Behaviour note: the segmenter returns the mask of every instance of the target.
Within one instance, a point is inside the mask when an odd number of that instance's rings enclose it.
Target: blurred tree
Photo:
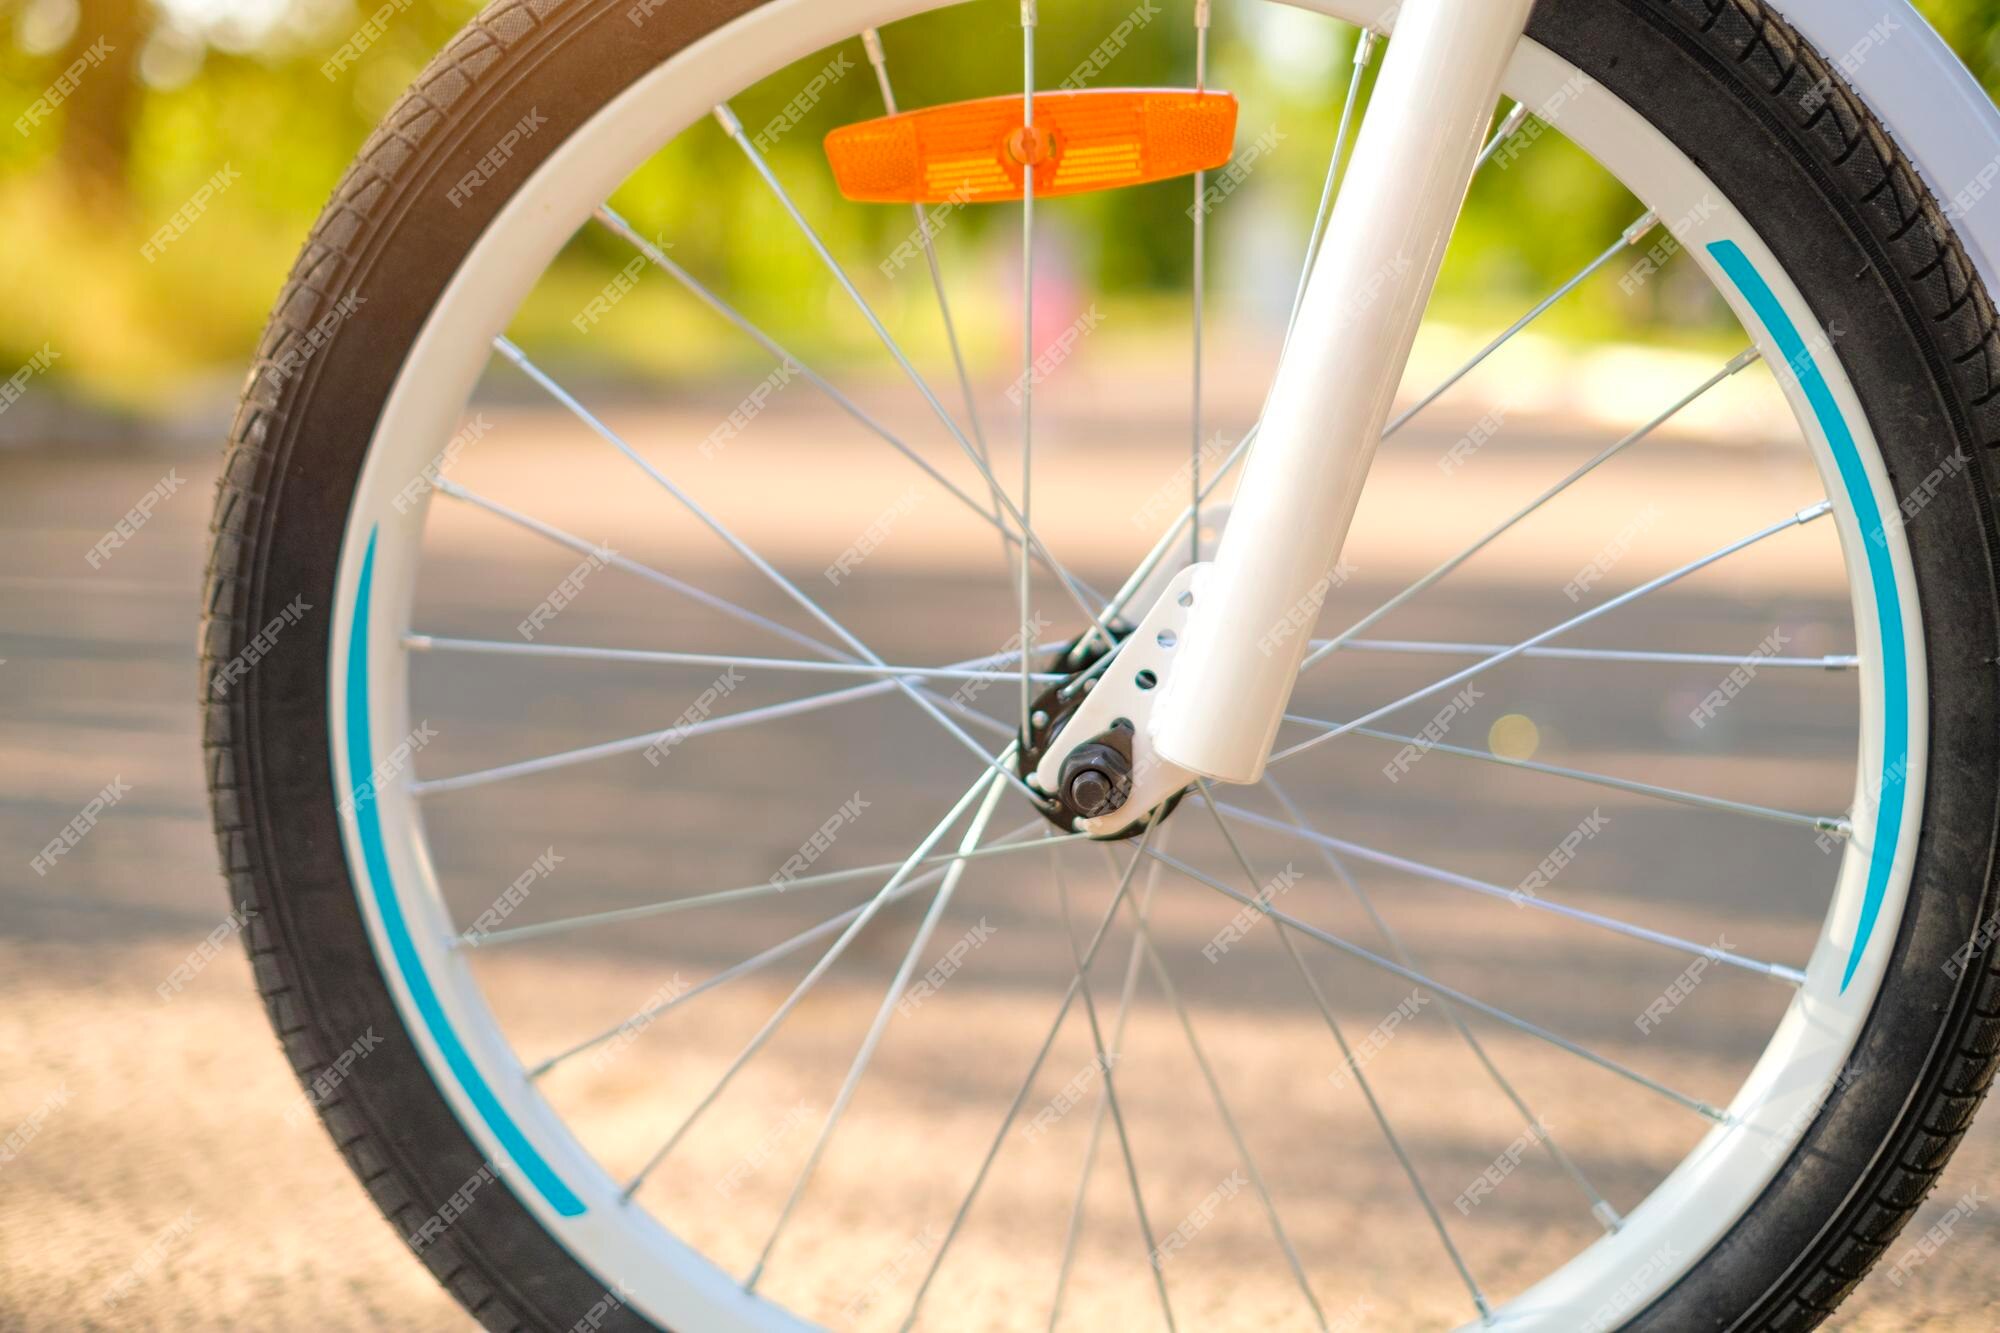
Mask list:
[[[64,103],[60,159],[73,184],[95,196],[97,207],[126,193],[134,123],[143,89],[137,77],[138,61],[152,18],[152,7],[143,0],[80,0],[78,20],[70,39],[58,57],[57,69],[66,69],[102,43],[103,58]]]

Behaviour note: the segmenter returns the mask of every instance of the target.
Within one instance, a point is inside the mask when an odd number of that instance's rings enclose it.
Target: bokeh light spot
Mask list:
[[[1524,714],[1510,713],[1496,720],[1489,729],[1488,744],[1490,752],[1500,758],[1518,760],[1530,759],[1539,748],[1540,732],[1535,722]]]

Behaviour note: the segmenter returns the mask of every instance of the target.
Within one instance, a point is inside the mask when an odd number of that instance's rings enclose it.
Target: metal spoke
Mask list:
[[[1011,547],[1020,541],[999,518],[997,508],[985,508],[896,434],[746,316],[734,308],[666,254],[608,205],[600,205],[594,212],[595,219],[636,248],[647,261],[677,281],[701,302],[755,341],[783,365],[789,366],[860,424],[900,452],[988,524],[996,528]],[[955,355],[957,348],[955,334],[951,336]]]
[[[1023,65],[1023,123],[1022,270],[1021,481],[1019,521],[1024,534],[1032,532],[1033,475],[1034,329],[1034,206],[1035,202],[1034,37],[1037,18],[1036,0],[1020,0]],[[1017,588],[1021,641],[1025,644],[1031,634],[1032,600],[1031,572],[1024,553],[1018,564]],[[1033,688],[1024,657],[1020,677],[1020,723],[1022,736],[1030,735]],[[1113,643],[1107,632],[1104,643]]]
[[[1277,832],[1289,834],[1359,859],[1533,910],[1545,912],[1625,936],[1798,985],[1804,985],[1805,973],[1799,969],[1748,957],[1596,913],[1558,903],[1455,872],[1271,818],[1242,807],[1223,804],[1217,808],[1240,820]]]
[[[1101,1086],[1094,1104],[1092,1120],[1065,1233],[1065,1238],[1047,1325],[1051,1333],[1056,1329],[1084,1220],[1088,1189],[1108,1107]],[[1132,1012],[1143,958],[1141,940],[1135,932],[1130,948],[1109,1050],[1114,1060],[1122,1055],[1125,1032]],[[1142,898],[1148,909],[1155,895],[1163,867],[1155,861],[1148,868],[1148,881]],[[1115,858],[1106,848],[1115,883],[1119,873]],[[1168,840],[1169,829],[1160,833],[1163,847]]]
[[[474,506],[559,545],[586,555],[594,555],[608,565],[628,572],[687,597],[736,620],[762,628],[793,643],[836,659],[853,660],[852,656],[816,638],[616,552],[606,552],[601,546],[475,492],[442,476],[434,484],[441,493]]]
[[[1360,905],[1399,963],[1413,970],[1425,970],[1367,893],[1332,849],[1320,844],[1318,849],[1324,861]],[[1503,1072],[1452,1002],[1440,998],[1440,1007],[1484,1069],[1526,1122],[1537,1125],[1542,1121]],[[1590,1211],[1608,1233],[1617,1230],[1622,1222],[1618,1213],[1588,1179],[1581,1168],[1555,1140],[1554,1135],[1545,1131],[1539,1139],[1554,1162],[1569,1175],[1590,1202]],[[1262,782],[1296,825],[1310,827],[1297,804],[1282,786],[1268,777]]]
[[[1310,653],[1300,665],[1303,672],[1377,622],[1460,567],[1480,551],[1604,463],[1645,438],[1720,383],[1758,359],[1759,352],[1754,347],[1745,349],[1715,373],[1646,423],[1599,452],[1472,543]]]
[[[813,637],[616,552],[607,552],[582,538],[478,494],[446,478],[439,478],[434,485],[443,493],[481,509],[559,545],[597,558],[683,595],[743,623],[754,625],[834,660],[855,662],[853,655]],[[934,694],[920,685],[915,686],[938,704],[1006,738],[1017,734],[1013,728],[999,724],[953,697]],[[562,762],[576,762],[644,748],[650,740],[635,739],[572,752]],[[821,697],[822,706],[894,690],[895,684],[885,681],[861,691]],[[1014,660],[1015,653],[1007,651],[951,664],[963,668],[995,667]],[[1036,645],[1036,653],[1054,651],[1059,645]],[[411,789],[419,793],[427,789],[423,782],[414,782]],[[510,766],[499,776],[514,776],[517,770]]]
[[[928,218],[921,203],[912,203],[912,210],[916,225],[915,229],[925,256],[932,287],[936,296],[942,325],[955,367],[974,443],[980,459],[991,470],[991,454],[983,430],[967,365],[956,330]],[[862,30],[861,40],[874,71],[886,112],[891,115],[898,113],[898,105],[888,73],[886,54],[878,30],[870,28]],[[990,490],[992,520],[1010,545],[1019,541],[1000,520],[1002,506],[996,486]]]
[[[1385,430],[1383,439],[1392,436],[1513,338],[1622,252],[1639,243],[1658,223],[1657,214],[1649,210],[1638,218],[1608,247],[1490,342],[1420,400],[1394,418]],[[1498,146],[1507,130],[1495,138],[1482,156],[1482,162]],[[1525,114],[1525,108],[1517,104],[1515,112]]]
[[[992,489],[995,497],[1014,520],[1024,541],[1036,550],[1091,624],[1109,642],[1113,637],[1089,607],[1084,596],[1061,562],[1055,559],[937,397],[789,195],[747,135],[726,102],[715,106],[713,114],[727,135],[735,141],[813,249],[960,448]]]
[[[1504,663],[1539,644],[1670,585],[1767,538],[1817,520],[1831,511],[1831,502],[1823,500],[1601,604],[1430,685],[1273,755],[1272,762],[1301,753],[1323,742],[1373,722],[1413,702],[1427,698]]]
[[[682,993],[642,1009],[639,1014],[602,1031],[546,1059],[526,1072],[531,1079],[539,1078],[559,1064],[610,1039],[634,1023],[649,1023],[659,1014],[735,978],[757,971],[846,926],[869,906],[865,903],[853,906],[713,976]],[[948,872],[948,865],[911,878],[886,899],[891,905],[939,881]],[[1011,843],[1046,825],[1038,820],[997,839],[995,843]],[[943,859],[955,862],[966,858],[954,856]]]
[[[1218,1078],[1199,1041],[1187,1008],[1169,972],[1150,929],[1149,910],[1160,862],[1150,864],[1148,889],[1142,901],[1127,900],[1127,906],[1134,916],[1135,945],[1142,948],[1153,975],[1173,1009],[1219,1115],[1243,1163],[1246,1175],[1259,1195],[1275,1237],[1315,1319],[1323,1330],[1326,1326],[1325,1314],[1311,1289],[1310,1283],[1296,1250],[1284,1228],[1271,1193],[1229,1105]],[[1106,848],[1106,856],[1115,875],[1116,863]]]
[[[711,667],[738,667],[753,670],[917,679],[1012,681],[1016,672],[962,667],[881,666],[854,662],[773,658],[541,643],[466,639],[411,633],[404,637],[404,647],[415,652],[452,652],[469,654]],[[1051,682],[1068,678],[1062,673],[1031,673],[1031,680]],[[1004,654],[1010,661],[1020,655],[1011,651]]]
[[[649,1023],[660,1014],[740,976],[757,971],[842,928],[859,916],[869,904],[863,903],[847,909],[808,929],[714,975],[686,991],[641,1009],[639,1013],[559,1052],[529,1069],[526,1076],[537,1080],[559,1064],[608,1040],[632,1024]],[[897,902],[940,880],[947,868],[939,868],[910,879],[888,898],[889,903]]]
[[[456,937],[456,941],[480,950],[586,928],[627,923],[659,916],[870,878],[896,870],[903,862],[892,861],[793,878],[776,883],[768,880],[724,890],[491,931],[475,938]],[[926,857],[919,865],[953,864],[1019,854],[1032,849],[1014,841],[1030,830],[1048,825],[1038,820],[980,849]],[[1057,835],[1058,843],[1087,839],[1087,834]]]
[[[408,788],[413,795],[425,796],[463,790],[645,750],[657,745],[669,734],[680,740],[776,721],[889,693],[894,684],[886,681],[857,686],[660,729],[654,729],[631,736],[442,778],[411,781]]]
[[[1170,1333],[1176,1325],[1153,1230],[1144,1202],[1134,1151],[1115,1089],[1115,1072],[1107,1053],[1084,958],[1077,943],[1066,879],[1057,867],[1053,874],[1061,915],[1063,933],[1073,958],[1075,982],[1082,997],[1095,1058],[1101,1071],[1102,1092],[1120,1148],[1145,1249],[1145,1256]],[[1126,895],[1121,893],[1113,901],[1124,902]]]
[[[739,329],[781,362],[796,367],[796,372],[860,424],[906,456],[982,520],[996,529],[1007,550],[1021,545],[1021,540],[1000,517],[1000,498],[992,495],[993,508],[982,507],[974,498],[950,480],[903,439],[739,311],[640,234],[629,222],[606,205],[600,205],[594,215],[600,222],[633,245],[651,263],[676,280],[694,296]],[[1071,585],[1076,592],[1095,600],[1103,600],[1084,579],[1051,567],[1045,553],[1037,549],[1033,557]],[[976,412],[972,420],[982,461],[987,456]],[[947,333],[957,357],[957,339],[946,310]],[[965,381],[968,412],[973,411],[970,384]],[[926,251],[931,242],[925,233]],[[933,279],[937,278],[933,255]]]
[[[1741,664],[1742,654],[1613,649],[1601,649],[1543,646],[1521,653],[1523,658],[1715,667],[1729,667]],[[1408,640],[1352,639],[1337,643],[1332,640],[1314,641],[1314,649],[1334,645],[1338,651],[1418,655],[1481,656],[1504,650],[1507,645],[1463,642]],[[1758,658],[1758,669],[1797,669],[1826,672],[1857,670],[1860,658],[1853,654],[1829,654],[1816,657],[1779,656]]]
[[[956,1237],[960,1233],[981,1188],[1059,1033],[1062,1024],[1077,996],[1079,978],[1073,978],[1041,1043],[971,1183],[930,1262],[900,1326],[904,1333],[914,1326],[924,1300]],[[1144,854],[1148,852],[1159,823],[1157,806],[1151,813],[1139,845],[1139,851],[1126,866],[1117,889],[1081,959],[1082,969],[1087,970],[1096,956]]]
[[[1175,545],[1182,529],[1193,522],[1197,511],[1193,504],[1183,509],[1105,606],[1099,617],[1103,623],[1110,623],[1125,609],[1130,600],[1152,575]],[[1255,438],[1257,428],[1253,426],[1235,446],[1198,494],[1200,500],[1207,500],[1248,452]],[[1082,658],[1089,645],[1080,641],[1072,649],[1069,660],[1074,663]],[[1108,663],[1108,659],[1101,659],[1097,669]]]
[[[1536,1024],[1436,981],[1422,972],[1404,966],[1270,906],[1219,881],[1174,856],[1145,847],[1141,854],[1160,860],[1183,875],[1335,949],[1415,984],[1432,990],[1486,1016],[1565,1051],[1718,1123],[1727,1123],[1726,1113],[1699,1099],[1681,1093],[1641,1073]]]
[[[765,1270],[785,1228],[805,1192],[917,968],[922,955],[962,881],[968,859],[979,845],[1005,787],[989,782],[987,793],[958,847],[959,854],[945,874],[944,881],[919,926],[861,1044],[810,1153],[796,1175],[793,1186],[743,1286],[746,1291],[753,1291]]]
[[[1486,1299],[1414,1165],[1412,1159],[1374,1093],[1372,1085],[1358,1063],[1324,993],[1283,920],[1274,916],[1275,928],[1296,971],[1309,990],[1339,1048],[1344,1066],[1349,1069],[1374,1119],[1483,1319],[1491,1319],[1491,1311]],[[1234,834],[1206,779],[1196,778],[1204,802],[1245,877],[1255,899],[1262,882]]]
[[[1336,191],[1337,182],[1366,70],[1371,62],[1378,35],[1370,29],[1360,28],[1357,34],[1350,78],[1315,217],[1310,229],[1305,253],[1286,325],[1283,343],[1287,346],[1302,304],[1309,276],[1313,268]]]
[[[1205,170],[1198,170],[1193,178],[1191,289],[1192,293],[1192,393],[1190,447],[1190,507],[1194,518],[1190,528],[1190,562],[1201,561],[1201,451],[1203,435],[1203,343],[1206,239]],[[1211,9],[1210,0],[1194,0],[1194,24],[1196,32],[1196,94],[1205,92]]]
[[[737,554],[860,657],[877,666],[886,665],[871,649],[745,542],[532,361],[503,334],[493,340],[501,354],[651,478]],[[1009,770],[996,766],[977,742],[941,712],[928,696],[904,680],[891,678],[890,683],[996,773],[1017,787],[1031,802],[1039,804],[1042,798]],[[1023,634],[1023,646],[1030,636]]]
[[[644,750],[660,743],[670,733],[677,741],[777,721],[890,693],[899,682],[883,680],[703,719],[614,740],[444,778],[411,781],[410,793],[420,796],[465,789]],[[983,722],[1007,737],[1014,734],[1013,730],[945,696],[939,702],[960,709],[968,721]]]
[[[741,1051],[715,1083],[620,1193],[626,1202],[723,1093],[738,1072],[753,1058],[792,1012],[904,882],[914,868],[968,809],[985,797],[986,789],[998,779],[998,767],[978,777],[904,862],[902,866],[867,903]],[[1012,759],[1011,747],[996,758],[996,763]]]
[[[1542,773],[1700,808],[1729,812],[1812,829],[1842,837],[1851,836],[1851,823],[1846,817],[1814,815],[1789,811],[1530,760],[1510,758],[1479,749],[1408,737],[1367,727],[1355,728],[1353,733],[1400,745],[1422,745],[1426,750]],[[1319,728],[1331,727],[1337,724],[1300,715],[1286,714],[1286,720]],[[1729,659],[1732,664],[1742,659]]]
[[[586,540],[506,506],[442,477],[434,484],[442,492],[579,553],[594,554],[609,564],[682,594],[735,619],[758,626],[799,645],[825,654],[832,659],[854,661],[853,656],[824,642],[615,552],[607,554]],[[477,776],[483,781],[644,749],[659,737],[657,732],[555,756],[549,764],[511,765]],[[938,695],[917,684],[915,688],[935,703],[1000,736],[1010,737],[1018,733],[952,696]],[[883,681],[857,689],[818,697],[813,706],[828,706],[888,692],[898,687],[892,681]],[[1012,650],[952,664],[957,667],[997,666],[1014,659]],[[413,793],[477,784],[468,779],[446,779],[432,785],[418,780],[410,785]],[[726,725],[737,726],[764,719],[745,714]],[[1053,652],[1059,645],[1040,644],[1034,652]],[[702,725],[700,731],[727,729]]]

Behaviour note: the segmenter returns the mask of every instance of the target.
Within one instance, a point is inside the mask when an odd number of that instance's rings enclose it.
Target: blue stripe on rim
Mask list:
[[[532,1145],[491,1090],[453,1028],[415,946],[391,876],[373,792],[362,793],[374,772],[369,724],[369,691],[367,675],[369,616],[377,530],[372,528],[356,592],[354,619],[349,636],[346,684],[346,735],[351,799],[369,881],[393,958],[427,1031],[478,1114],[535,1188],[561,1216],[584,1214],[586,1206]]]
[[[1841,984],[1843,993],[1853,977],[1877,923],[1896,852],[1905,803],[1908,760],[1909,686],[1902,607],[1886,545],[1864,541],[1875,599],[1882,651],[1884,701],[1883,770],[1865,898]],[[1748,301],[1798,379],[1828,441],[1860,529],[1866,535],[1885,531],[1883,519],[1851,430],[1811,352],[1774,292],[1734,241],[1713,242],[1706,248]]]

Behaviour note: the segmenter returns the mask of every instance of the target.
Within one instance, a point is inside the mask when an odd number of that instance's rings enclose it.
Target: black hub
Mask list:
[[[1046,819],[1066,833],[1076,832],[1076,821],[1112,813],[1123,805],[1131,790],[1133,763],[1133,723],[1121,717],[1105,732],[1074,748],[1064,760],[1057,789],[1040,808]],[[1095,644],[1072,665],[1071,656],[1077,645],[1073,643],[1056,652],[1048,669],[1071,673],[1032,701],[1029,732],[1022,740],[1022,763],[1026,782],[1040,792],[1033,774],[1097,682],[1093,675],[1078,689],[1069,689],[1111,650]],[[1108,842],[1133,837],[1146,829],[1143,811],[1132,824],[1097,839]],[[1131,631],[1129,625],[1110,627],[1119,642]],[[1161,812],[1162,819],[1179,801],[1178,793]]]

